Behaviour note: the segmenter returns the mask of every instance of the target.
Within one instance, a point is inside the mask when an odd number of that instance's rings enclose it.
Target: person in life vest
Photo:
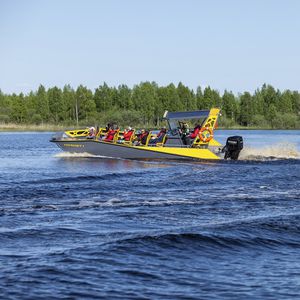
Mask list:
[[[137,134],[137,143],[136,141],[135,145],[146,145],[147,141],[147,138],[149,134],[149,132],[144,129],[143,128],[139,134]]]
[[[123,139],[123,141],[130,141],[132,136],[134,132],[134,131],[130,126],[128,127],[124,130]]]
[[[104,139],[105,142],[113,142],[114,137],[117,132],[117,130],[110,128],[107,133]]]
[[[160,131],[157,135],[156,138],[151,139],[149,142],[149,144],[153,144],[160,143],[162,142],[167,132],[166,127],[162,127]]]
[[[112,127],[112,124],[110,123],[108,123],[105,128],[101,130],[101,132],[99,136],[99,140],[105,140],[106,137],[110,129],[111,131]]]
[[[125,127],[123,134],[123,135],[120,140],[116,141],[119,143],[130,142],[133,134],[134,134],[134,128],[133,130],[130,126],[126,128]]]
[[[104,131],[102,131],[107,133],[111,128],[112,130],[112,124],[110,123],[109,122],[106,126]]]
[[[197,137],[201,128],[201,125],[200,124],[196,124],[193,131],[188,135],[184,137],[184,144],[187,145],[191,145],[192,141],[193,140]]]

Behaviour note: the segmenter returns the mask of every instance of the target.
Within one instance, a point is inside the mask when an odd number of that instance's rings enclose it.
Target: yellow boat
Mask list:
[[[239,154],[243,147],[243,139],[239,136],[233,136],[228,138],[225,147],[214,139],[214,131],[217,126],[217,121],[221,110],[217,108],[213,108],[209,110],[205,110],[184,112],[170,112],[166,111],[163,118],[168,124],[168,129],[164,135],[160,135],[160,140],[155,133],[150,131],[147,137],[143,142],[139,140],[139,132],[134,132],[129,140],[125,141],[123,137],[124,133],[118,129],[114,130],[114,137],[110,140],[106,140],[107,129],[101,128],[92,135],[90,129],[72,130],[66,131],[52,137],[51,142],[53,142],[64,151],[76,153],[87,153],[104,157],[130,159],[156,159],[163,160],[167,159],[194,160],[211,160],[230,159],[234,160],[238,159]],[[195,121],[197,125],[192,133],[188,132],[187,124]]]

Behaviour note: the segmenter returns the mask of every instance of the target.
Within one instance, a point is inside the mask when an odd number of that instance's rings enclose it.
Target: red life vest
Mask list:
[[[133,133],[133,130],[128,130],[130,131],[124,132],[123,137],[125,141],[130,141],[131,137]]]
[[[195,127],[193,131],[190,135],[189,137],[193,139],[197,137],[199,133],[200,129],[200,127],[198,126],[196,127]]]
[[[115,133],[116,133],[116,130],[109,130],[104,140],[104,141],[109,142],[113,141]]]
[[[157,138],[159,138],[165,135],[166,134],[166,130],[164,129],[163,129],[157,134]]]

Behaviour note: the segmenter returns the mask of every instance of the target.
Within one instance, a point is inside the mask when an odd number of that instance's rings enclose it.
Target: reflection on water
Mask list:
[[[156,161],[132,160],[122,159],[108,158],[99,156],[91,155],[87,153],[75,153],[63,152],[54,155],[55,158],[59,158],[58,163],[59,164],[63,163],[67,168],[74,168],[72,167],[79,168],[84,167],[84,168],[88,167],[94,169],[100,168],[110,171],[124,170],[128,170],[144,168],[160,168],[169,167],[171,163],[160,161]]]

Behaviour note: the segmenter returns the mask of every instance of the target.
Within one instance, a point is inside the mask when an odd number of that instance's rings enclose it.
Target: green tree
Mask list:
[[[195,110],[197,105],[196,103],[196,99],[193,92],[186,86],[184,86],[180,81],[177,87],[177,91],[180,101],[182,104],[182,105],[186,111]]]
[[[300,116],[300,95],[298,91],[293,91],[292,94],[292,108],[294,113],[298,116]]]
[[[203,104],[204,105],[203,93],[201,87],[199,87],[201,86],[197,87],[196,94],[196,103],[197,109],[201,110],[202,109],[204,108]]]
[[[105,82],[97,88],[94,93],[87,88],[81,85],[75,91],[67,84],[62,90],[57,87],[51,87],[47,92],[44,86],[40,85],[37,91],[31,91],[28,95],[4,94],[0,89],[0,122],[34,123],[38,124],[46,121],[50,122],[71,124],[77,121],[82,123],[93,122],[98,118],[102,122],[116,120],[121,124],[137,124],[149,126],[159,126],[161,118],[165,110],[172,111],[177,111],[201,109],[209,109],[213,107],[220,107],[225,115],[219,120],[223,126],[233,127],[237,121],[244,126],[256,126],[266,128],[300,128],[300,95],[298,91],[286,90],[282,93],[270,85],[265,84],[252,95],[247,91],[237,97],[231,92],[225,91],[221,98],[219,92],[207,86],[202,93],[201,87],[197,87],[196,94],[180,82],[177,87],[172,83],[166,86],[159,86],[154,82],[142,82],[131,89],[124,84],[117,87],[109,87]]]
[[[280,96],[280,92],[275,90],[271,85],[266,85],[265,83],[262,87],[261,92],[264,102],[264,114],[265,116],[269,116],[269,112],[271,105],[277,106],[279,102]]]
[[[55,86],[55,87],[48,89],[47,93],[47,97],[49,102],[49,107],[51,116],[53,121],[56,123],[63,120],[63,116],[65,108],[63,101],[62,92],[59,88]]]
[[[26,119],[27,113],[24,96],[23,93],[18,94],[20,95],[12,94],[11,98],[11,102],[10,119],[15,122],[19,123],[23,123]]]
[[[277,109],[282,113],[292,113],[293,111],[292,95],[291,91],[287,90],[283,92],[278,100],[279,100],[277,104]]]
[[[202,109],[209,109],[213,107],[221,107],[221,98],[218,92],[217,91],[212,89],[209,86],[204,89],[203,97],[203,101],[202,106],[201,104]]]
[[[37,101],[36,92],[35,94],[32,90],[27,96],[25,96],[26,101],[25,102],[27,115],[26,118],[26,122],[31,122],[36,123],[32,121],[32,117],[37,113],[36,111],[38,106],[37,105]]]
[[[132,97],[134,106],[137,111],[141,112],[144,118],[144,122],[148,125],[153,122],[156,118],[156,116],[154,116],[155,108],[155,104],[158,98],[158,96],[157,92],[158,88],[155,82],[149,83],[151,82],[143,82],[138,85],[134,86],[133,91]]]
[[[36,96],[36,110],[35,108],[36,113],[40,115],[43,123],[43,121],[48,121],[49,119],[50,111],[49,107],[49,103],[46,90],[44,86],[42,85],[40,85],[37,91]]]
[[[86,122],[93,121],[94,123],[96,116],[96,105],[93,98],[93,94],[91,90],[81,85],[77,88],[75,95],[75,100],[77,101],[78,105],[78,110],[79,120],[85,120]]]
[[[96,88],[94,95],[94,101],[96,105],[96,108],[98,112],[105,111],[112,109],[113,103],[113,92],[111,88],[104,82],[102,86],[101,84],[98,88]]]
[[[270,124],[272,129],[275,127],[275,123],[277,118],[277,112],[275,104],[272,103],[270,106],[266,116],[268,121],[269,121]]]
[[[222,98],[223,105],[222,106],[222,112],[224,112],[226,117],[230,119],[231,120],[236,120],[237,106],[235,97],[232,92],[229,92],[225,90],[225,91]]]
[[[112,94],[113,102],[113,106],[117,109],[122,109],[122,110],[126,109],[132,110],[133,108],[133,106],[131,94],[131,89],[125,84],[121,84],[123,85],[119,85],[117,89],[113,89]]]
[[[158,90],[158,99],[160,110],[162,113],[166,110],[171,111],[181,111],[184,109],[183,104],[180,100],[177,90],[174,84],[169,84],[168,86],[164,87],[159,87]]]
[[[70,85],[65,85],[62,92],[63,96],[63,100],[65,107],[66,110],[65,115],[65,120],[76,121],[77,123],[78,109],[77,111],[78,107],[76,105],[75,91],[74,90]]]
[[[10,97],[9,96],[4,94],[0,88],[0,122],[4,122],[5,123],[9,122],[10,119],[11,109]]]
[[[130,88],[126,85],[123,84],[118,86],[117,94],[118,100],[117,102],[119,107],[122,109],[128,110],[132,110],[133,109],[132,92]]]
[[[251,123],[253,115],[253,111],[252,98],[249,92],[243,92],[245,93],[240,96],[240,121],[241,125],[246,126],[251,125]]]
[[[262,93],[260,89],[257,89],[252,97],[253,113],[256,115],[264,115],[265,107],[264,98]]]

